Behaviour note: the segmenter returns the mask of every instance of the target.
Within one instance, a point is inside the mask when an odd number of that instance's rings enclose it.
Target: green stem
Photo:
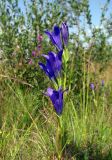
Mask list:
[[[58,125],[57,129],[56,142],[56,146],[58,158],[58,160],[60,160],[62,155],[62,137],[63,133],[62,132],[62,117],[60,116],[56,117],[58,118]]]
[[[66,47],[63,54],[63,58],[64,68],[64,80],[63,85],[64,89],[66,89],[66,85],[67,77],[67,63],[69,59],[68,51]]]

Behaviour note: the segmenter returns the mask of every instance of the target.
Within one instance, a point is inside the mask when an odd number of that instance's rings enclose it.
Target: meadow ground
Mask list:
[[[0,114],[1,120],[0,119],[1,133],[1,160],[50,160],[57,159],[56,142],[57,118],[53,110],[52,104],[37,90],[37,91],[30,87],[23,88],[19,83],[12,80],[1,77],[1,83],[0,102],[1,110]],[[99,86],[97,90],[91,91],[88,87],[88,91],[81,91],[79,95],[77,95],[74,92],[65,94],[65,103],[64,110],[62,115],[64,135],[63,136],[65,146],[63,147],[62,158],[60,159],[69,160],[112,160],[112,83],[111,68],[109,67],[103,75],[105,76],[105,86]],[[83,94],[87,94],[84,98]],[[85,104],[85,97],[87,98]]]

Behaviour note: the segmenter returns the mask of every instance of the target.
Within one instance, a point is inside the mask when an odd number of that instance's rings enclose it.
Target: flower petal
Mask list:
[[[53,32],[54,30],[54,35],[57,36],[61,35],[60,34],[60,28],[56,25],[54,25]]]
[[[48,88],[46,93],[49,97],[53,95],[53,89],[52,88]]]
[[[53,38],[51,33],[49,31],[45,31],[45,32],[50,39],[53,44],[56,45],[56,44]]]
[[[58,50],[62,50],[63,49],[62,44],[61,37],[60,28],[56,25],[55,24],[52,34],[52,36],[55,42],[55,44],[58,49]]]
[[[68,27],[66,23],[67,22],[63,22],[61,26],[61,30],[63,41],[65,46],[67,46],[68,42],[69,34]]]
[[[47,73],[47,69],[45,65],[42,63],[40,62],[38,63],[41,69],[46,73]]]
[[[62,50],[58,52],[58,57],[61,62],[62,60],[62,58],[63,50]]]
[[[58,91],[58,96],[55,102],[54,106],[57,113],[59,116],[62,112],[63,108],[63,94],[62,87],[60,87]]]
[[[61,34],[60,29],[56,24],[53,29],[53,32],[45,31],[45,32],[48,36],[52,42],[57,48],[58,50],[62,50],[64,48],[62,47]]]
[[[53,52],[49,52],[48,55],[49,55],[49,59],[51,63],[55,61],[56,59],[56,54]]]
[[[55,110],[58,115],[62,114],[63,106],[63,95],[64,91],[63,93],[62,88],[61,86],[57,91],[52,89],[53,88],[48,88],[46,94],[46,95],[50,97],[51,100]]]
[[[49,59],[49,56],[44,54],[42,54],[40,55],[47,59]]]
[[[38,63],[40,67],[51,80],[54,76],[55,75],[48,70],[48,68],[42,63],[40,62]]]

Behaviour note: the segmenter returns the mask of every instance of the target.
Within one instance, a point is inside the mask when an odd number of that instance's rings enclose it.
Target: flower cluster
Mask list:
[[[62,59],[64,47],[66,47],[68,43],[69,32],[68,31],[68,27],[66,23],[67,22],[63,22],[61,26],[61,28],[56,25],[54,25],[53,30],[52,32],[48,31],[48,30],[44,32],[48,35],[48,36],[53,44],[58,49],[58,53],[51,52],[53,51],[48,52],[48,55],[42,54],[41,56],[45,58],[46,62],[45,64],[41,62],[38,63],[40,67],[45,73],[49,78],[50,79],[57,83],[58,82],[57,78],[61,75],[62,65]],[[64,91],[63,91],[61,86],[60,85],[58,90],[51,89],[53,88],[48,88],[46,93],[44,94],[49,97],[50,97],[51,100],[55,110],[58,115],[60,115],[62,113],[63,107],[63,95]]]

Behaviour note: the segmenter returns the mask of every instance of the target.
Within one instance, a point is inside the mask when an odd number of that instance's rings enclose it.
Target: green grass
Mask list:
[[[5,85],[5,89],[1,93],[1,149],[1,159],[4,160],[31,160],[47,160],[56,159],[57,156],[56,151],[56,140],[57,118],[53,110],[52,104],[45,98],[38,92],[40,91],[34,92],[31,88],[24,90],[18,85],[11,82],[6,81]],[[88,102],[85,106],[83,102],[82,90],[78,98],[73,92],[72,95],[68,93],[65,96],[65,103],[64,110],[62,116],[63,121],[62,122],[64,134],[63,135],[64,145],[63,150],[62,159],[81,160],[87,160],[91,159],[95,160],[99,159],[110,160],[112,159],[112,129],[111,125],[112,119],[112,100],[111,102],[112,94],[112,86],[109,84],[110,90],[109,92],[108,86],[103,89],[105,90],[101,92],[96,92],[93,99],[93,93],[89,90]],[[80,103],[77,106],[77,101]],[[107,96],[108,91],[109,93]]]

